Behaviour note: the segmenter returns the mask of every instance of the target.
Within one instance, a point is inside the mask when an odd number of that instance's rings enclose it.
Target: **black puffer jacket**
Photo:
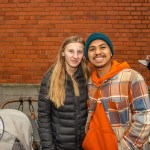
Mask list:
[[[43,78],[41,84],[39,96],[38,111],[38,118],[39,132],[41,140],[42,149],[45,150],[82,150],[82,143],[85,135],[84,133],[84,129],[86,121],[87,115],[87,106],[86,102],[88,98],[86,85],[81,68],[80,68],[76,71],[75,76],[75,78],[78,83],[79,87],[80,96],[79,97],[75,96],[73,88],[73,84],[71,78],[67,75],[66,98],[63,106],[58,109],[57,109],[47,97],[49,89],[49,79],[51,75],[52,69],[47,72]]]

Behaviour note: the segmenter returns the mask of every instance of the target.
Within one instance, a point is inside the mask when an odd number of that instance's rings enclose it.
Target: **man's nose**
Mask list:
[[[100,54],[102,52],[100,48],[98,46],[95,51],[95,54]]]

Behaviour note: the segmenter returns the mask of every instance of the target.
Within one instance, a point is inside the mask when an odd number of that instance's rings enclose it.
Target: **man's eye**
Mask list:
[[[106,46],[101,46],[100,48],[103,50],[107,48]]]
[[[89,48],[89,51],[94,51],[96,49],[92,48]]]
[[[101,48],[102,50],[106,48],[107,47],[103,46]]]

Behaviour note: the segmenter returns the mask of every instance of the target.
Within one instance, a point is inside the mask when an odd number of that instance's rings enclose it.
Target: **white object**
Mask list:
[[[148,65],[148,61],[144,60],[138,60],[142,65],[147,66]]]
[[[28,117],[22,112],[18,110],[10,109],[0,109],[0,149],[3,150],[32,150],[33,136],[33,131],[32,126]],[[17,138],[17,143],[16,141]],[[18,142],[19,139],[19,144]]]

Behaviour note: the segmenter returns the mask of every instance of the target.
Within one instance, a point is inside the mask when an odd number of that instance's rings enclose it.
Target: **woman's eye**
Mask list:
[[[69,50],[69,52],[73,53],[73,50]]]
[[[82,51],[78,51],[79,54],[82,54],[84,52]]]

